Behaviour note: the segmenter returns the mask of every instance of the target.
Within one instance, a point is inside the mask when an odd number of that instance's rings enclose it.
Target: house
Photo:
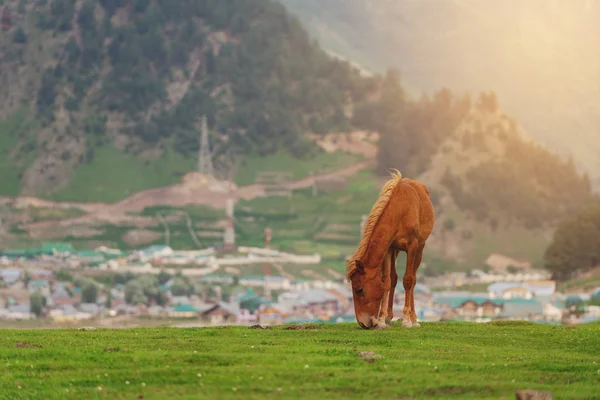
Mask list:
[[[423,308],[418,310],[417,315],[418,319],[423,321],[432,322],[440,322],[444,314],[444,310],[443,310],[439,308]]]
[[[471,319],[484,317],[491,318],[499,315],[502,310],[503,302],[496,299],[487,299],[483,300],[477,299],[468,299],[459,305],[456,309],[458,315],[466,319]]]
[[[170,309],[167,313],[167,317],[178,318],[195,318],[199,317],[200,313],[199,309],[188,304],[180,304],[175,307]]]
[[[241,309],[239,313],[237,319],[239,323],[244,324],[249,323],[253,323],[257,322],[258,318],[257,314],[251,312],[245,309]]]
[[[134,253],[140,261],[145,262],[172,256],[174,253],[173,249],[168,246],[160,245],[154,245],[138,251]]]
[[[484,295],[470,294],[467,291],[466,295],[461,296],[449,294],[443,297],[434,297],[432,302],[438,313],[442,314],[439,320],[448,320],[448,318],[455,319],[460,318],[468,320],[486,318],[492,318],[497,316],[501,313],[505,299],[491,299]]]
[[[21,271],[19,270],[13,270],[3,269],[5,270],[0,270],[0,282],[3,282],[6,286],[10,287],[11,286],[18,282],[21,278]]]
[[[547,302],[543,304],[542,314],[545,321],[549,321],[556,322],[560,322],[562,319],[564,307],[564,303],[556,301],[554,302]]]
[[[279,325],[283,323],[285,317],[285,313],[280,310],[276,307],[272,305],[268,305],[262,307],[258,312],[258,323],[262,325]]]
[[[208,274],[203,276],[200,280],[203,282],[212,284],[216,284],[233,285],[234,283],[234,277],[231,275],[221,274],[223,275],[215,274]]]
[[[279,310],[289,314],[293,314],[297,316],[306,316],[327,315],[328,318],[342,311],[344,307],[344,303],[340,301],[339,297],[325,290],[319,289],[313,289],[304,291],[292,292],[284,292],[279,295],[277,305]]]
[[[244,277],[239,277],[239,285],[246,287],[267,287],[272,290],[289,290],[291,286],[290,280],[286,278],[279,276],[248,276]]]
[[[219,303],[211,305],[207,308],[201,311],[201,318],[206,321],[214,325],[220,325],[226,323],[235,323],[237,320],[237,312],[229,305],[220,301]]]
[[[48,281],[46,280],[31,280],[28,285],[28,289],[30,293],[33,293],[37,291],[41,292],[44,296],[50,296],[50,285]]]
[[[117,304],[119,303],[115,302],[113,304],[113,310],[115,311],[115,315],[135,315],[139,312],[139,308],[135,306],[123,303]]]
[[[86,313],[93,315],[91,316],[96,316],[100,314],[101,312],[101,308],[98,304],[92,303],[81,303],[79,307],[80,311]]]
[[[555,294],[556,288],[556,282],[552,280],[528,280],[523,283],[523,287],[531,291],[535,297],[551,297]]]
[[[54,296],[54,295],[49,298],[48,297],[48,301],[47,305],[53,307],[60,307],[64,306],[69,305],[73,306],[76,302],[74,299],[68,296]]]
[[[501,316],[504,318],[514,320],[522,320],[543,319],[543,306],[541,302],[535,299],[511,299],[504,302],[504,308]]]
[[[345,312],[353,308],[353,298],[352,291],[347,287],[342,285],[338,285],[335,289],[328,289],[327,292],[331,294],[337,298],[339,309]]]
[[[30,311],[30,304],[21,304],[19,305],[10,305],[7,310],[3,311],[3,318],[9,320],[25,320],[34,319],[35,315]]]
[[[529,299],[533,298],[533,291],[529,290],[523,286],[519,285],[505,290],[501,292],[501,298],[506,299],[521,298],[525,299]]]
[[[527,280],[522,282],[500,282],[494,283],[488,286],[488,293],[491,298],[502,298],[506,299],[517,298],[523,298],[530,299],[536,297],[543,298],[550,298],[555,294],[556,282],[549,280]]]
[[[147,315],[151,316],[152,317],[161,317],[166,314],[166,311],[164,307],[157,305],[156,305],[149,307],[146,311]]]
[[[54,272],[49,270],[41,269],[33,269],[35,270],[30,270],[28,271],[32,280],[49,280],[53,279],[54,275]]]

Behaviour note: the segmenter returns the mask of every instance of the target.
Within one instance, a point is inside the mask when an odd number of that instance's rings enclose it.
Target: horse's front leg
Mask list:
[[[380,329],[385,328],[388,324],[388,316],[390,301],[390,293],[392,288],[391,281],[391,251],[389,251],[384,258],[382,272],[383,290],[381,302],[379,311],[377,327]]]
[[[393,250],[390,252],[391,260],[391,285],[389,295],[387,316],[386,321],[386,325],[391,326],[391,322],[394,316],[393,311],[394,302],[395,296],[395,288],[397,284],[398,277],[395,264],[396,264],[396,259],[398,255],[398,251]]]

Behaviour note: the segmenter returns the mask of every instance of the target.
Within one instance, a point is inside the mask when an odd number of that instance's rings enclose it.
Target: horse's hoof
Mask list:
[[[402,323],[402,327],[405,328],[409,328],[413,327],[413,323],[409,320],[403,320]]]
[[[392,320],[390,319],[386,319],[385,323],[387,327],[388,326],[391,327],[392,325]]]
[[[418,322],[412,322],[412,327],[421,327],[420,323]]]

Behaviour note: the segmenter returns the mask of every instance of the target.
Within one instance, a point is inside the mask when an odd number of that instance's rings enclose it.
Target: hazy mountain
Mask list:
[[[401,70],[405,86],[415,94],[447,87],[456,92],[494,90],[508,113],[512,114],[537,141],[560,153],[573,155],[576,165],[585,167],[596,180],[600,178],[600,76],[600,3],[590,0],[563,1],[559,0],[418,0],[280,0],[302,19],[313,35],[327,49],[357,62],[374,71],[380,71],[392,64]]]

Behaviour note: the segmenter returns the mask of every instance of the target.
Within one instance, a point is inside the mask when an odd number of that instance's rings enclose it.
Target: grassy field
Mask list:
[[[142,190],[174,184],[180,182],[183,175],[196,169],[197,160],[193,157],[184,157],[169,150],[160,158],[144,160],[128,154],[109,145],[94,149],[94,159],[88,164],[79,165],[75,170],[68,186],[46,197],[56,201],[94,201],[115,202]],[[358,156],[342,153],[329,154],[321,152],[309,158],[300,160],[286,153],[280,153],[264,157],[246,157],[241,160],[241,165],[235,180],[238,185],[253,184],[259,171],[277,171],[290,172],[294,180],[302,178],[312,173],[327,172],[348,166],[360,159]]]
[[[165,186],[179,182],[182,175],[195,169],[195,160],[191,158],[186,158],[172,152],[167,152],[160,158],[149,160],[144,160],[125,153],[110,145],[94,149],[94,159],[88,164],[79,165],[74,172],[68,186],[46,197],[56,201],[89,201],[114,202],[122,199],[137,192],[155,187]]]
[[[235,178],[235,183],[241,186],[255,183],[255,179],[260,172],[265,171],[286,172],[291,174],[293,180],[297,180],[305,177],[311,174],[330,172],[338,169],[343,168],[363,159],[361,156],[342,152],[331,153],[321,152],[317,152],[303,159],[296,158],[287,152],[282,151],[278,153],[264,157],[247,157],[242,160]]]
[[[3,398],[77,399],[242,398],[411,398],[510,399],[518,389],[549,390],[558,399],[600,399],[600,325],[570,327],[537,325],[527,323],[481,324],[459,323],[429,323],[418,329],[403,329],[398,326],[382,331],[362,331],[356,324],[316,325],[316,329],[294,330],[277,327],[267,330],[257,330],[246,327],[133,329],[129,330],[4,330],[0,336],[1,384]]]

